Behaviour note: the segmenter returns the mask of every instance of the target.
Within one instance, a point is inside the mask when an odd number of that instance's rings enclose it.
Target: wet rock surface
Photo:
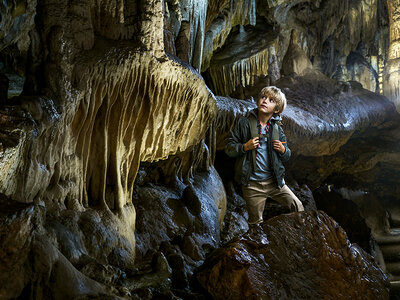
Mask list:
[[[0,218],[1,224],[0,238],[1,246],[1,280],[0,298],[9,299],[18,297],[34,299],[42,299],[50,297],[57,299],[90,297],[94,299],[114,299],[130,295],[133,290],[126,280],[127,274],[132,274],[135,248],[133,235],[131,230],[132,224],[132,212],[128,207],[124,207],[124,215],[119,219],[112,215],[89,210],[82,212],[65,209],[57,216],[49,214],[43,205],[19,203],[10,200],[6,195],[0,195],[1,214]]]
[[[350,243],[344,231],[336,222],[321,211],[289,214],[276,217],[250,229],[247,233],[212,253],[197,274],[197,278],[204,288],[216,299],[325,299],[389,299],[389,283],[387,278],[377,265],[373,258],[356,245]]]
[[[209,172],[199,173],[193,178],[193,182],[180,191],[176,189],[152,184],[147,184],[135,187],[137,192],[134,198],[134,202],[137,212],[136,226],[137,258],[140,264],[150,260],[155,250],[161,252],[165,257],[167,265],[171,267],[170,279],[173,287],[177,289],[184,289],[188,287],[194,268],[199,266],[204,260],[208,253],[219,246],[222,222],[225,216],[226,204],[226,198],[223,185],[213,166]],[[206,193],[210,186],[214,187],[214,193]]]
[[[398,118],[393,106],[386,98],[365,90],[355,83],[342,83],[333,80],[316,71],[311,71],[303,76],[290,76],[283,78],[276,83],[286,94],[289,104],[283,114],[286,125],[285,129],[292,144],[293,151],[305,156],[318,156],[335,154],[349,139],[354,133],[368,131],[374,128],[385,127]]]

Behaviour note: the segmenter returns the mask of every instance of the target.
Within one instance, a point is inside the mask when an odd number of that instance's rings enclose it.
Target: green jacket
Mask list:
[[[252,152],[257,150],[256,149],[245,152],[243,146],[246,142],[252,138],[250,126],[249,116],[241,118],[237,121],[234,127],[231,131],[231,135],[225,147],[226,154],[231,157],[236,158],[235,167],[235,181],[243,185],[248,185],[250,175],[253,170],[253,156]],[[277,181],[279,188],[283,187],[285,184],[284,178],[285,170],[283,163],[289,160],[291,152],[286,143],[282,144],[285,146],[286,150],[283,155],[272,149],[272,130],[269,130],[268,135],[268,157],[270,158],[271,166]],[[279,140],[282,142],[287,142],[286,137],[280,125],[281,120],[280,116],[275,116],[270,119],[271,125],[278,122],[279,134]],[[257,108],[249,112],[257,119]]]

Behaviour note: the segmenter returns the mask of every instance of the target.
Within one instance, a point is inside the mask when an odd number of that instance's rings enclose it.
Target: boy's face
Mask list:
[[[280,112],[276,108],[276,102],[273,96],[269,95],[262,95],[257,104],[259,112],[272,115]]]

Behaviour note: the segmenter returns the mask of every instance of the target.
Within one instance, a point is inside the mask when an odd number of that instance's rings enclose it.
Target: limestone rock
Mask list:
[[[42,82],[33,83],[29,80],[28,85],[36,86],[32,92],[46,95],[41,98],[21,98],[17,100],[34,120],[38,134],[27,139],[26,144],[29,149],[27,163],[20,166],[26,178],[17,183],[17,188],[3,191],[18,201],[32,201],[36,197],[49,203],[56,199],[79,200],[82,206],[99,206],[118,210],[131,201],[132,187],[140,161],[151,161],[164,159],[169,155],[182,151],[199,143],[216,114],[215,100],[198,74],[190,66],[184,67],[164,54],[163,33],[162,1],[144,2],[137,6],[114,1],[104,5],[100,2],[91,6],[85,2],[68,5],[59,0],[49,4],[40,2],[37,7],[37,14],[43,17],[31,35],[36,37],[30,54],[33,62],[27,72],[32,72],[32,78],[43,78]],[[161,129],[165,124],[176,125],[180,122],[187,125],[188,132],[183,126],[178,126],[175,131]],[[133,31],[137,31],[137,40],[128,42],[110,42],[110,39],[124,39],[131,38]],[[140,27],[133,26],[133,21],[140,7]],[[188,77],[194,80],[179,95],[180,85],[188,83]],[[175,102],[181,113],[169,105],[170,101]],[[153,138],[157,149],[150,149]],[[184,99],[185,105],[177,99]],[[124,119],[124,111],[129,114]]]
[[[287,76],[280,79],[276,84],[285,92],[289,104],[283,113],[284,123],[284,129],[290,143],[290,147],[294,152],[307,156],[331,155],[337,152],[341,146],[346,143],[356,130],[364,131],[371,127],[377,127],[389,120],[396,118],[393,105],[386,98],[365,90],[353,83],[344,84],[330,79],[315,70],[304,76]],[[314,136],[309,140],[307,137]],[[320,135],[324,136],[321,140]]]
[[[249,230],[249,232],[222,248],[214,252],[206,261],[197,274],[197,278],[204,288],[216,299],[244,299],[248,298],[269,299],[318,299],[322,298],[343,299],[354,299],[358,298],[373,299],[389,299],[389,286],[387,278],[368,254],[354,244],[350,244],[345,233],[335,221],[319,210],[318,212],[305,212],[279,216]]]
[[[269,81],[270,85],[274,85],[277,80],[281,77],[279,66],[278,56],[277,58],[275,47],[271,45],[269,48],[269,52],[268,63],[269,64],[268,73]]]
[[[399,38],[400,34],[399,27],[399,4],[389,1],[387,3],[388,7],[389,19],[389,37],[390,43],[388,51],[388,59],[387,63],[385,67],[385,79],[383,83],[384,94],[388,96],[395,104],[398,111],[400,111],[399,94],[399,71],[398,64],[400,60],[400,47]]]
[[[344,192],[347,190],[343,188],[339,190],[332,186],[324,185],[315,190],[314,194],[318,208],[318,209],[322,210],[337,221],[342,228],[347,232],[349,238],[352,242],[356,243],[363,249],[369,253],[371,253],[371,224],[367,226],[365,218],[366,217],[357,205],[357,197],[364,195],[363,191],[348,191],[346,196]],[[374,215],[378,216],[378,212],[376,209]]]
[[[33,267],[36,273],[27,289],[34,291],[32,297],[35,298],[41,298],[45,295],[51,295],[55,298],[63,298],[61,297],[74,298],[82,297],[105,298],[112,297],[112,295],[106,287],[78,271],[54,246],[48,239],[43,236],[39,236],[32,244],[32,248],[34,260]]]
[[[170,60],[159,61],[149,54],[143,56],[130,47],[124,46],[117,51],[115,47],[111,52],[101,53],[97,59],[80,64],[76,72],[79,85],[75,104],[60,114],[51,99],[23,99],[24,107],[29,111],[36,123],[40,125],[39,136],[32,137],[29,155],[36,158],[23,167],[29,180],[20,181],[18,189],[7,192],[17,199],[25,199],[31,201],[38,191],[51,183],[47,196],[41,193],[47,199],[62,198],[79,199],[84,206],[89,206],[89,198],[102,205],[106,205],[106,186],[116,184],[119,188],[113,191],[115,200],[107,200],[112,209],[119,209],[128,201],[131,189],[140,161],[154,161],[183,150],[198,143],[216,114],[215,100],[198,75],[193,70],[185,69],[178,63]],[[107,56],[108,71],[96,64]],[[115,126],[125,112],[127,113],[123,127]],[[189,77],[193,80],[188,91],[184,87],[180,96],[178,90],[189,82]],[[110,114],[111,123],[99,121],[102,117]],[[176,132],[160,129],[171,125],[175,128]],[[171,112],[173,101],[177,105],[172,115],[163,111]],[[83,174],[87,172],[88,178],[75,176],[76,172]],[[41,147],[49,147],[55,151],[43,152]],[[102,169],[101,173],[94,170],[98,167]],[[130,68],[135,65],[142,70]],[[83,181],[91,183],[89,188]],[[155,149],[151,148],[153,138]],[[180,121],[185,126],[177,126]],[[96,139],[96,147],[91,147]],[[148,88],[141,90],[143,84]],[[162,100],[165,96],[171,100]],[[185,122],[188,117],[192,122]],[[105,157],[99,162],[98,157]],[[179,75],[180,70],[186,74]],[[68,163],[64,165],[59,159]],[[171,68],[177,70],[171,73]],[[121,180],[121,175],[127,179]],[[167,88],[170,92],[164,93]],[[197,102],[199,106],[193,104]]]
[[[226,8],[229,4],[229,0],[215,0],[217,1],[212,1],[208,2],[206,23],[206,27],[208,30],[210,26],[213,21],[215,21],[216,17],[219,15],[222,10]]]
[[[388,12],[385,2],[373,1],[360,1],[347,2],[339,1],[330,1],[321,6],[321,1],[298,2],[294,1],[273,1],[257,3],[257,20],[264,18],[263,22],[267,22],[271,28],[279,38],[275,44],[278,64],[283,67],[285,51],[289,47],[291,31],[296,30],[298,34],[298,43],[303,53],[300,68],[310,67],[310,59],[314,69],[319,70],[329,77],[336,76],[339,69],[343,72],[343,76],[348,80],[352,78],[361,80],[364,87],[374,92],[376,88],[375,78],[381,82],[385,81],[383,77],[383,70],[388,53],[388,41],[380,38],[388,35]],[[346,63],[350,53],[356,51],[360,44],[364,45],[366,50],[363,56],[364,62],[369,65],[368,70],[359,66],[347,70]],[[218,17],[210,28],[218,25],[222,28],[229,28],[229,24]],[[207,54],[208,35],[206,35],[206,42],[204,58],[209,61]],[[222,48],[227,48],[230,43],[227,39]],[[368,82],[368,76],[374,76],[373,82]],[[249,71],[254,74],[259,67]],[[227,95],[221,93],[215,89],[214,92],[221,95]],[[236,29],[232,25],[231,33]],[[216,42],[220,43],[222,39],[218,38]],[[209,67],[204,62],[203,67]],[[289,73],[293,72],[291,65]],[[218,51],[215,51],[214,55],[218,55]],[[228,94],[235,97],[238,95]],[[391,88],[388,83],[387,88]]]
[[[0,12],[1,16],[0,21],[0,51],[9,46],[15,44],[17,44],[19,51],[27,52],[30,43],[29,32],[34,26],[34,20],[36,5],[36,1],[7,1],[9,0],[3,2],[0,8]]]
[[[181,27],[178,35],[176,41],[176,46],[177,56],[182,60],[188,64],[191,56],[190,49],[190,24],[184,21],[181,23]]]
[[[375,92],[379,93],[379,81],[377,70],[377,68],[375,68],[360,54],[355,52],[351,52],[348,57],[346,63],[347,74],[347,78],[341,78],[345,81],[356,81],[362,84],[363,88]]]
[[[69,250],[82,253],[83,245],[75,242],[78,240],[69,231],[58,226],[59,245],[61,252],[56,246],[45,226],[46,222],[46,210],[44,205],[17,203],[0,194],[1,206],[1,222],[0,237],[1,245],[0,258],[2,262],[1,267],[1,282],[0,297],[6,299],[20,297],[24,298],[41,299],[46,297],[59,298],[71,298],[88,297],[108,299],[116,296],[112,287],[101,284],[96,281],[103,278],[98,277],[94,279],[85,275],[76,268],[79,264]],[[62,250],[68,257],[64,256]],[[70,262],[78,263],[74,265]]]
[[[136,187],[137,193],[134,197],[133,202],[137,210],[136,234],[137,244],[137,251],[139,264],[145,262],[155,249],[160,249],[164,254],[172,270],[172,286],[179,288],[185,288],[189,283],[194,268],[200,264],[208,253],[219,245],[222,226],[226,208],[226,196],[221,180],[212,166],[209,172],[198,173],[193,178],[193,183],[184,188],[181,195],[179,189],[146,183]],[[212,186],[212,193],[208,192]]]
[[[182,195],[174,189],[159,187],[153,185],[140,187],[137,187],[138,196],[134,198],[134,203],[137,208],[137,220],[136,224],[138,244],[137,243],[138,251],[142,257],[151,249],[158,249],[162,242],[172,241],[175,239],[186,237],[182,242],[183,247],[187,249],[189,244],[193,247],[203,247],[200,256],[204,256],[205,243],[215,248],[218,244],[220,232],[226,208],[226,197],[223,185],[219,177],[214,168],[211,168],[209,172],[195,175],[193,184],[189,186],[184,190]],[[213,193],[206,193],[210,186],[213,186]],[[201,260],[198,254],[194,260]],[[194,245],[193,240],[198,240]],[[194,253],[192,248],[189,252]],[[155,232],[153,228],[158,228]]]
[[[0,175],[0,192],[8,196],[14,193],[18,190],[18,177],[14,175],[20,171],[23,165],[23,158],[26,153],[27,147],[27,141],[33,133],[33,123],[31,119],[27,117],[20,107],[12,107],[5,110],[0,111],[0,122],[1,126],[0,137],[0,167],[2,171]]]
[[[183,4],[181,10],[182,17],[182,21],[188,22],[190,29],[190,35],[189,33],[190,41],[189,45],[190,49],[190,55],[189,62],[196,70],[200,71],[201,69],[202,60],[204,43],[205,29],[205,25],[207,13],[207,1],[199,1],[185,0],[180,2]]]
[[[386,95],[392,100],[396,107],[397,111],[400,111],[400,106],[398,98],[399,90],[400,76],[399,72],[398,67],[400,60],[400,58],[394,58],[389,61],[388,62],[385,69],[385,79],[383,86],[384,91],[384,95]]]
[[[290,74],[304,75],[308,70],[306,69],[312,69],[312,64],[311,62],[303,50],[299,47],[298,42],[297,34],[295,28],[291,32],[290,43],[282,62],[282,70],[284,75],[292,75]]]

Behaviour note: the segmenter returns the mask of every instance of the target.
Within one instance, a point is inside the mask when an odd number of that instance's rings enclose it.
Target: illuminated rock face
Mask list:
[[[330,298],[335,299],[351,299],[356,298],[379,299],[389,299],[389,286],[388,281],[372,259],[357,245],[351,244],[342,228],[332,219],[324,213],[318,211],[292,214],[279,216],[251,229],[244,235],[211,254],[196,276],[204,288],[216,299],[291,299],[295,298],[308,299]]]
[[[41,196],[46,202],[56,199],[80,199],[85,206],[92,205],[106,206],[105,191],[107,185],[117,186],[114,205],[110,209],[120,209],[129,201],[131,190],[140,161],[155,161],[199,143],[216,111],[215,101],[200,78],[190,70],[184,69],[172,61],[160,62],[149,54],[139,54],[130,48],[122,48],[110,48],[110,52],[119,49],[121,57],[113,57],[107,53],[107,66],[83,65],[78,80],[82,92],[77,93],[76,102],[69,106],[66,115],[59,115],[52,101],[41,100],[32,103],[27,99],[26,106],[32,110],[33,119],[38,123],[47,120],[50,124],[37,128],[40,137],[32,137],[34,145],[30,148],[32,160],[29,165],[21,166],[26,175],[26,180],[22,180],[12,191],[2,186],[2,191],[23,201],[31,202],[40,190]],[[43,152],[42,147],[51,149],[55,144],[59,150]],[[184,88],[189,82],[193,89],[188,90]],[[53,191],[54,184],[59,185],[59,191]],[[50,186],[46,196],[46,186]],[[7,160],[7,164],[11,165],[12,161]],[[10,173],[7,178],[15,177]],[[152,74],[147,73],[154,68]],[[65,128],[58,133],[60,127]],[[116,120],[122,123],[117,125]]]
[[[87,174],[86,182],[92,184],[92,191],[84,187],[83,198],[105,199],[105,188],[109,185],[118,187],[118,194],[115,195],[116,207],[122,207],[131,197],[131,190],[139,165],[139,161],[157,161],[199,143],[207,128],[216,113],[215,101],[200,78],[190,70],[185,69],[172,61],[159,62],[150,55],[127,52],[122,68],[120,58],[115,57],[115,65],[109,66],[114,76],[109,76],[106,71],[103,77],[97,78],[98,70],[95,66],[84,89],[92,92],[85,95],[78,110],[85,115],[76,115],[72,125],[73,136],[77,136],[78,155],[83,157],[83,173]],[[104,172],[93,171],[98,168],[100,163]],[[97,140],[96,147],[92,148],[93,139]],[[114,120],[119,120],[120,124],[116,125]],[[120,53],[127,50],[119,49]],[[114,60],[108,56],[108,61]],[[192,89],[185,89],[191,85]]]
[[[49,64],[49,68],[65,71],[64,75],[48,76],[48,86],[54,88],[53,96],[58,96],[57,105],[65,105],[64,113],[60,113],[58,107],[50,100],[31,101],[30,98],[22,101],[38,125],[47,118],[47,126],[40,125],[38,138],[34,136],[29,155],[33,158],[29,163],[21,167],[27,175],[13,191],[2,187],[3,192],[22,201],[32,201],[40,192],[40,197],[46,201],[57,199],[79,199],[84,206],[93,205],[107,206],[105,196],[107,186],[115,186],[114,202],[110,209],[120,209],[130,200],[132,187],[140,161],[152,161],[163,159],[179,151],[183,151],[199,142],[216,114],[215,101],[200,77],[192,71],[165,57],[161,61],[152,55],[159,53],[158,44],[152,45],[151,34],[145,36],[151,40],[145,41],[155,49],[140,51],[132,44],[126,43],[119,45],[99,41],[91,53],[88,60],[86,53],[76,51],[68,56],[67,49],[56,48],[59,42],[78,43],[84,40],[80,35],[63,39],[65,29],[52,30],[49,53],[52,58],[76,59],[80,62],[73,69],[63,61]],[[93,46],[89,39],[94,36],[89,34],[86,44],[80,44],[84,50]],[[61,21],[49,19],[48,23]],[[56,191],[52,190],[54,185],[58,186]],[[51,40],[60,37],[61,41]],[[48,193],[44,192],[49,185]],[[69,83],[68,78],[74,81]]]
[[[385,97],[377,95],[361,88],[361,86],[354,83],[341,83],[326,77],[315,71],[302,76],[289,76],[281,78],[276,84],[284,91],[290,101],[288,107],[282,114],[285,119],[285,127],[294,152],[306,156],[314,156],[333,155],[343,146],[356,131],[367,131],[371,128],[381,126],[391,118],[397,119],[393,106]],[[307,136],[307,143],[300,142]]]

